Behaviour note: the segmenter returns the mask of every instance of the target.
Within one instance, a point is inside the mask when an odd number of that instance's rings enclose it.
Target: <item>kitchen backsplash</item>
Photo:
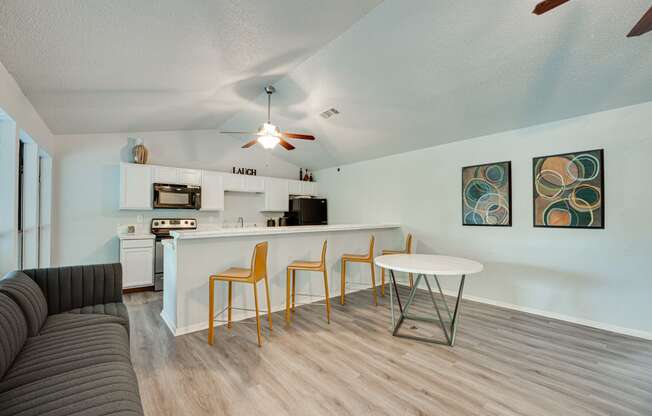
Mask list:
[[[264,194],[228,192],[225,195],[225,210],[221,212],[205,212],[193,210],[160,210],[135,212],[128,222],[122,221],[118,228],[118,232],[126,232],[127,225],[134,225],[137,233],[148,233],[150,229],[151,218],[194,218],[198,220],[198,229],[207,229],[223,227],[229,227],[238,225],[238,218],[242,217],[246,226],[254,226],[265,227],[268,217],[277,219],[285,213],[260,212],[264,203]]]

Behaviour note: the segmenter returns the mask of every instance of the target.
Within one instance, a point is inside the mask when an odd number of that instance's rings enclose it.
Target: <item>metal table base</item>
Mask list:
[[[393,331],[393,336],[406,338],[433,343],[453,346],[455,341],[456,332],[459,321],[461,302],[464,287],[465,275],[462,274],[454,311],[451,313],[438,279],[436,275],[432,275],[437,286],[438,292],[445,306],[444,310],[450,322],[448,328],[444,320],[442,314],[442,310],[438,306],[427,275],[423,274],[419,274],[408,296],[408,300],[403,307],[394,275],[394,271],[390,269],[390,276],[391,280],[390,289],[390,303]],[[398,332],[405,319],[427,322],[439,322],[446,338],[446,341],[430,338],[401,334]],[[418,286],[422,279],[425,283],[429,294],[436,312],[436,318],[432,317],[413,315],[409,313],[410,308],[414,300]],[[394,304],[394,291],[399,308],[400,314],[398,321],[396,323]]]

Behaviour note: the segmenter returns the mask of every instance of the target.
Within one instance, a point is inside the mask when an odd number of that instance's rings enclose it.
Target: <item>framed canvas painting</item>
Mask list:
[[[511,175],[511,161],[504,162],[493,163],[464,167],[462,169],[462,225],[477,226],[512,226]]]
[[[533,158],[533,199],[534,227],[571,228],[604,229],[604,181],[603,150],[594,150]]]

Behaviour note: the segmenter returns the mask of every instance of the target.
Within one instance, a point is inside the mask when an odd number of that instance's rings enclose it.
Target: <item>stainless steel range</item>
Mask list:
[[[154,278],[154,286],[155,290],[159,291],[163,290],[164,280],[164,264],[163,260],[164,252],[161,240],[173,238],[170,235],[170,231],[177,230],[195,230],[197,227],[197,220],[192,218],[155,218],[151,220],[151,231],[155,236]]]

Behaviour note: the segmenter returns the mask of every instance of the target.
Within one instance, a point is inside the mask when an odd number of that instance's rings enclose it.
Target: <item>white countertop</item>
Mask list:
[[[118,236],[120,240],[135,240],[150,239],[154,239],[155,237],[153,234],[149,233],[119,233]]]
[[[261,227],[239,228],[228,228],[200,231],[173,231],[169,234],[178,240],[189,239],[221,238],[226,237],[251,236],[305,233],[328,232],[344,231],[365,230],[381,229],[400,228],[400,224],[341,224],[339,225],[292,226],[280,227]]]

